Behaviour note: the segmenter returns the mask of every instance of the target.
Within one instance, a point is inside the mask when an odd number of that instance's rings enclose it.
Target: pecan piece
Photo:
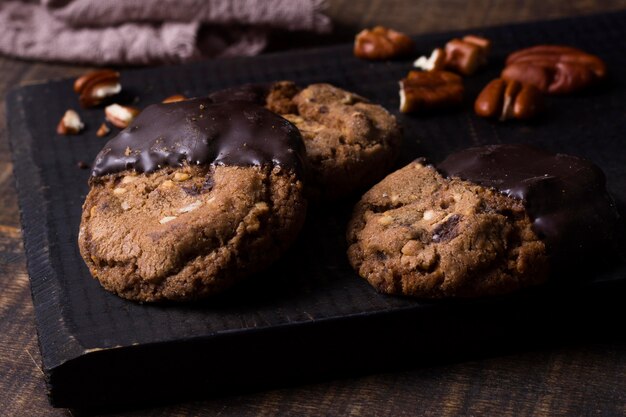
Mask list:
[[[469,35],[461,39],[454,39],[448,42],[445,47],[446,57],[446,68],[450,69],[465,75],[471,75],[480,67],[486,65],[487,61],[487,56],[490,49],[490,43],[487,39],[478,37],[473,35]]]
[[[446,62],[446,58],[445,51],[440,48],[435,48],[431,53],[430,57],[422,56],[415,60],[413,64],[414,67],[421,69],[425,71],[442,70],[445,68]]]
[[[64,114],[57,126],[57,133],[61,135],[72,135],[80,133],[83,129],[84,125],[79,116],[77,112],[69,108]]]
[[[553,94],[566,94],[582,90],[601,81],[606,75],[606,67],[603,61],[598,57],[573,47],[553,45],[540,45],[521,50],[511,54],[507,59],[505,68],[502,72],[501,77],[510,80],[515,80],[527,84],[532,84],[544,93]]]
[[[140,112],[140,110],[136,108],[128,106],[124,106],[117,104],[113,104],[105,107],[105,116],[108,121],[115,126],[122,129],[128,127],[128,126]]]
[[[354,55],[359,58],[373,60],[382,60],[389,59],[405,55],[411,53],[414,47],[414,42],[408,35],[381,26],[377,26],[372,29],[365,29],[356,35],[354,47]]]
[[[406,113],[447,108],[458,105],[462,102],[464,89],[461,77],[454,73],[443,71],[431,71],[427,72],[417,71],[410,71],[407,77],[400,81],[400,111]]]
[[[121,90],[121,85],[119,80],[120,76],[119,72],[111,70],[100,70],[87,73],[74,81],[74,91],[79,94],[79,102],[82,107],[87,108],[96,106],[102,102],[106,98],[119,94]]]
[[[109,134],[110,132],[110,128],[105,124],[107,123],[102,123],[100,127],[98,129],[96,133],[96,136],[101,137],[103,137]]]
[[[522,84],[515,80],[509,81],[499,78],[491,81],[482,91],[476,99],[474,107],[476,114],[482,117],[491,118],[498,118],[503,121],[515,118],[523,120],[533,118],[537,113],[541,106],[542,99],[541,94],[537,88],[531,85]]]
[[[468,35],[460,39],[451,39],[445,46],[445,51],[438,47],[434,50],[429,58],[423,56],[417,59],[413,65],[418,68],[428,71],[445,69],[450,70],[466,75],[471,75],[480,67],[486,65],[487,61],[487,56],[491,47],[491,43],[488,39],[472,35]]]

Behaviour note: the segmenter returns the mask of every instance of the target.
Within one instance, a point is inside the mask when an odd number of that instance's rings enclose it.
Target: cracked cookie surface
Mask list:
[[[266,267],[280,256],[295,238],[304,220],[305,205],[301,184],[293,175],[279,168],[255,167],[193,167],[163,169],[149,175],[126,172],[94,180],[85,202],[79,237],[80,250],[92,274],[107,289],[125,298],[142,301],[198,299],[221,291],[243,277]]]
[[[280,114],[297,126],[303,137],[312,174],[309,178],[312,187],[316,187],[319,194],[327,198],[337,198],[361,188],[369,186],[383,177],[391,169],[401,143],[401,133],[395,118],[381,106],[371,103],[366,99],[355,94],[328,84],[311,84],[293,97],[294,112]],[[286,110],[284,106],[278,110]]]
[[[430,298],[453,297],[470,297],[508,293],[521,288],[542,283],[547,279],[549,266],[545,245],[533,231],[532,224],[521,200],[506,196],[497,191],[455,178],[444,178],[432,167],[416,161],[388,176],[365,194],[355,208],[347,232],[349,260],[356,271],[381,293]]]

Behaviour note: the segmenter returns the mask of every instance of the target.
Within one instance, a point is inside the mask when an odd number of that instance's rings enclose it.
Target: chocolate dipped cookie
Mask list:
[[[329,84],[312,84],[302,89],[298,88],[293,82],[284,81],[263,85],[248,85],[217,91],[209,96],[215,102],[237,99],[256,102],[281,115],[297,126],[303,137],[310,170],[308,177],[308,184],[312,195],[319,198],[334,199],[371,185],[382,178],[391,168],[398,153],[402,138],[401,132],[394,116],[381,106],[370,102],[362,97]]]
[[[199,299],[222,291],[241,279],[268,266],[281,255],[295,238],[304,221],[306,205],[303,193],[304,149],[300,132],[290,122],[264,108],[245,101],[214,102],[205,98],[149,106],[129,126],[108,142],[96,158],[89,184],[90,190],[84,203],[79,236],[80,251],[93,276],[107,289],[125,298],[138,301],[185,300]]]
[[[569,270],[587,260],[599,247],[606,248],[613,239],[619,217],[613,201],[606,190],[604,176],[600,169],[588,161],[574,156],[549,153],[526,145],[494,145],[467,149],[451,155],[436,167],[416,161],[388,176],[365,194],[356,206],[347,232],[349,260],[356,271],[380,292],[428,298],[455,297],[471,297],[502,294],[545,282],[551,272]]]

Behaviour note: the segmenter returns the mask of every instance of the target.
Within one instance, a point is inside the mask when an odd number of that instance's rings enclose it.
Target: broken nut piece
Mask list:
[[[483,65],[487,63],[487,57],[491,50],[491,42],[489,39],[474,35],[467,35],[462,38],[463,42],[469,43],[478,46],[482,51],[481,56],[482,60],[481,64]]]
[[[74,91],[79,94],[79,102],[82,107],[86,108],[93,107],[99,104],[105,99],[116,95],[121,92],[121,85],[119,80],[120,76],[119,72],[111,70],[100,70],[90,72],[78,78],[74,84]]]
[[[105,107],[105,116],[108,121],[115,126],[122,129],[128,127],[129,125],[140,112],[140,110],[136,108],[128,106],[124,106],[117,104],[113,104]]]
[[[96,132],[96,136],[101,137],[107,136],[109,132],[110,134],[110,128],[103,122]]]
[[[421,69],[425,71],[442,70],[444,69],[446,61],[445,57],[446,57],[444,49],[439,48],[435,48],[429,57],[423,56],[414,61],[413,66],[417,68]]]
[[[446,55],[446,68],[456,71],[464,75],[471,75],[480,67],[486,65],[487,61],[487,56],[490,49],[490,43],[487,39],[478,37],[473,35],[469,35],[461,39],[454,39],[448,42],[445,47]]]
[[[190,175],[188,173],[180,172],[176,172],[173,177],[173,180],[178,182],[185,181],[190,178]]]
[[[164,104],[177,102],[184,101],[187,99],[186,97],[180,94],[174,94],[176,95],[172,95],[164,99],[162,102]]]
[[[468,35],[460,39],[453,39],[445,45],[445,51],[438,47],[433,51],[430,57],[423,56],[417,59],[413,65],[418,68],[427,71],[448,69],[466,75],[471,75],[480,67],[486,65],[488,54],[491,48],[491,43],[488,39],[473,35]]]
[[[410,71],[407,77],[400,81],[400,112],[407,113],[447,108],[455,106],[461,103],[463,98],[464,89],[461,77],[456,74],[445,71],[431,71],[427,72],[417,71]]]
[[[411,53],[414,48],[414,42],[410,37],[400,32],[381,26],[377,26],[372,29],[365,29],[356,35],[354,47],[354,55],[359,58],[373,60],[384,60],[402,56]]]
[[[532,84],[542,92],[550,94],[566,94],[582,90],[601,81],[606,75],[606,65],[599,57],[572,47],[555,45],[539,45],[512,53],[507,59],[505,68],[501,74],[502,79],[515,80],[525,84]]]
[[[57,133],[61,135],[72,135],[80,133],[84,129],[84,125],[79,116],[77,112],[69,108],[64,114],[57,126]]]
[[[476,99],[474,108],[477,115],[488,118],[498,118],[502,121],[513,119],[525,120],[536,116],[541,106],[542,98],[541,94],[538,89],[531,85],[522,84],[514,80],[510,81],[498,78],[491,81],[482,91]]]

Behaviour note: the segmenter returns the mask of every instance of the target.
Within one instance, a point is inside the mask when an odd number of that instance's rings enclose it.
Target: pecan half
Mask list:
[[[105,116],[108,121],[115,126],[122,129],[128,127],[128,126],[140,112],[140,110],[136,108],[128,106],[124,106],[117,104],[113,104],[105,107]]]
[[[64,114],[57,126],[57,133],[61,135],[72,135],[80,133],[83,129],[84,125],[79,116],[77,112],[69,108]]]
[[[518,51],[510,55],[507,59],[505,68],[502,72],[501,77],[510,80],[516,80],[523,83],[533,85],[543,92],[551,94],[566,94],[582,90],[601,81],[606,75],[606,67],[603,61],[598,57],[573,47],[553,45],[540,45]]]
[[[498,118],[502,121],[512,119],[529,119],[537,115],[542,103],[542,98],[541,94],[537,88],[531,85],[522,84],[514,80],[509,81],[498,78],[491,81],[482,91],[477,98],[475,102],[474,108],[477,115],[488,118]]]
[[[400,111],[406,113],[447,108],[455,106],[462,102],[464,89],[461,77],[454,73],[443,71],[430,71],[426,72],[418,71],[410,71],[407,77],[400,81]]]
[[[373,60],[380,60],[389,59],[405,55],[411,53],[414,47],[414,42],[408,35],[381,26],[377,26],[372,29],[365,29],[356,35],[354,47],[354,55],[359,58]]]
[[[76,79],[74,85],[74,91],[79,94],[79,103],[83,108],[93,107],[99,104],[106,98],[119,94],[121,90],[121,85],[119,80],[120,76],[118,72],[111,70],[99,70],[90,72]]]

